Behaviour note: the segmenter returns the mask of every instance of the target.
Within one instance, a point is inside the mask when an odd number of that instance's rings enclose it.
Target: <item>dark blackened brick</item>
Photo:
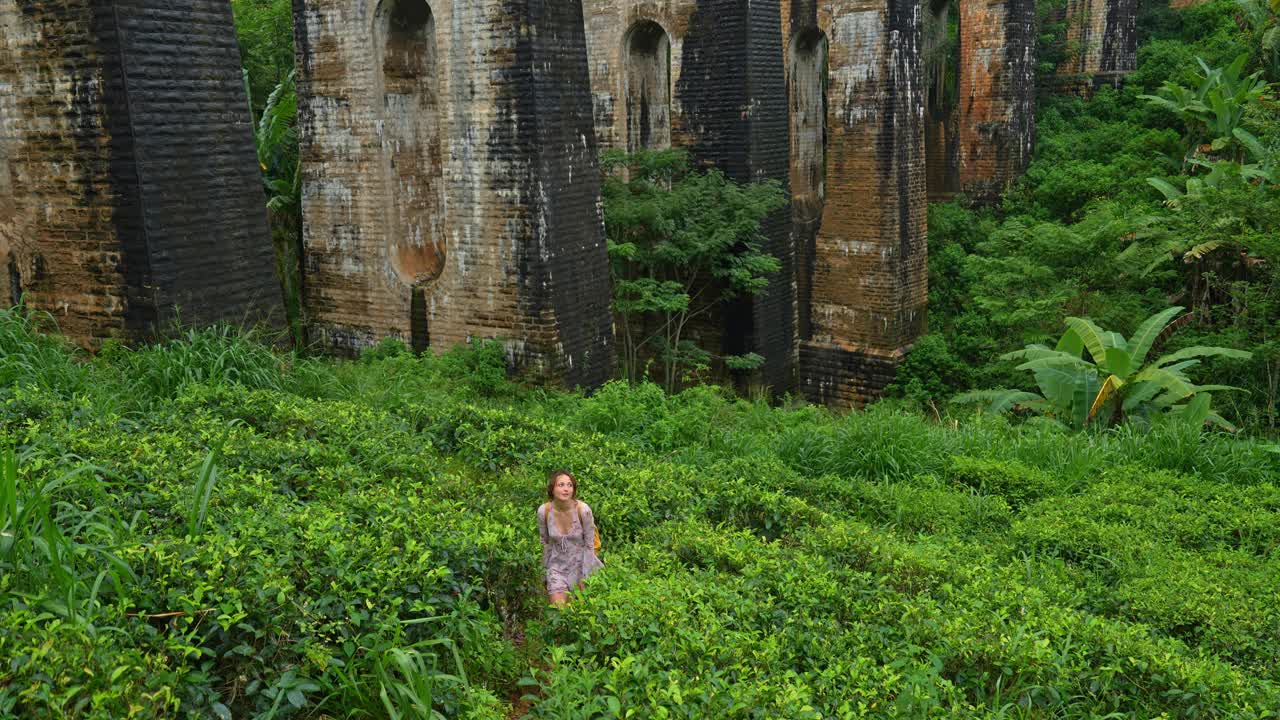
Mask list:
[[[959,154],[959,179],[962,191],[978,202],[994,202],[1007,187],[1022,174],[1030,160],[1034,146],[1035,78],[1035,0],[1003,0],[996,2],[960,0]]]
[[[7,157],[7,199],[0,200],[0,253],[11,256],[29,305],[52,313],[69,336],[90,347],[106,337],[144,335],[172,318],[179,307],[184,321],[278,317],[281,304],[230,8],[218,0],[27,1],[0,5],[4,62],[0,62],[0,108],[0,157]],[[22,272],[43,265],[47,272]]]
[[[531,374],[592,388],[614,372],[607,262],[599,200],[599,183],[580,3],[565,0],[387,1],[376,5],[338,0],[295,0],[295,31],[299,51],[304,204],[305,303],[317,337],[334,350],[352,353],[389,335],[413,340],[413,326],[439,351],[476,338],[503,338],[512,365]],[[412,46],[429,50],[430,62],[416,60],[413,69],[423,80],[415,86],[398,76],[404,63],[388,63],[388,48]],[[423,43],[389,42],[388,13],[414,19]],[[420,224],[397,221],[403,208],[430,194]],[[436,115],[430,124],[415,122],[424,110]],[[406,161],[425,172],[402,172]],[[416,323],[413,296],[420,296]],[[431,263],[405,262],[429,256]]]

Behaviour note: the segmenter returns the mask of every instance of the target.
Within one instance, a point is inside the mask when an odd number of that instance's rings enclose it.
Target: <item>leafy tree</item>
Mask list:
[[[938,334],[928,334],[918,339],[898,369],[894,382],[886,390],[889,394],[904,397],[916,403],[922,408],[930,408],[935,416],[939,416],[938,408],[948,398],[964,388],[971,387],[972,369],[953,354],[943,336]]]
[[[713,354],[688,339],[690,324],[730,300],[764,292],[770,274],[781,270],[780,261],[763,250],[760,224],[769,214],[785,205],[786,196],[776,181],[739,185],[714,169],[694,169],[685,151],[668,151],[608,152],[602,158],[604,213],[613,284],[613,308],[618,318],[624,370],[629,381],[638,382],[645,375],[642,363],[649,354],[661,362],[663,385],[674,390],[681,368],[705,368]],[[731,369],[750,369],[762,361],[758,354],[720,357]]]
[[[1068,317],[1066,330],[1054,349],[1038,343],[1006,355],[1004,359],[1023,360],[1017,369],[1032,372],[1041,393],[1011,390],[974,391],[957,397],[956,402],[986,402],[990,412],[1003,413],[1013,409],[1034,411],[1079,430],[1098,420],[1115,425],[1129,416],[1148,420],[1159,414],[1180,415],[1198,427],[1207,420],[1230,430],[1236,429],[1209,407],[1211,392],[1237,389],[1221,385],[1194,385],[1186,373],[1203,358],[1216,356],[1249,360],[1249,352],[1220,347],[1194,346],[1147,361],[1148,355],[1180,326],[1173,320],[1184,308],[1173,306],[1147,319],[1128,340],[1117,333],[1103,330],[1088,318]]]
[[[247,74],[252,97],[256,99],[254,107],[255,113],[260,113],[271,91],[294,70],[295,64],[291,0],[231,0],[243,66]]]
[[[1172,81],[1165,81],[1158,95],[1146,95],[1140,96],[1154,105],[1170,110],[1183,120],[1186,131],[1185,140],[1192,153],[1207,151],[1216,152],[1232,150],[1232,160],[1242,161],[1245,147],[1236,131],[1242,127],[1247,107],[1261,99],[1270,87],[1258,71],[1247,76],[1243,74],[1250,55],[1241,53],[1231,64],[1224,67],[1210,67],[1202,58],[1197,58],[1199,84],[1192,89]]]

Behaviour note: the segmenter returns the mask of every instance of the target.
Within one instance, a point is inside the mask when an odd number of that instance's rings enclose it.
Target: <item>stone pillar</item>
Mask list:
[[[1067,89],[1086,93],[1100,85],[1118,85],[1124,76],[1136,70],[1137,35],[1136,30],[1137,0],[1069,0],[1067,10],[1067,39],[1069,56],[1058,68],[1058,77]]]
[[[386,0],[295,0],[295,33],[300,65],[300,119],[303,171],[305,301],[315,337],[334,350],[353,352],[391,336],[440,351],[475,338],[502,338],[513,367],[573,385],[595,386],[614,373],[607,258],[599,200],[599,174],[592,120],[581,4],[567,0]]]
[[[0,0],[0,257],[4,262],[2,302],[24,296],[28,307],[51,312],[65,334],[89,348],[106,338],[143,335],[179,316],[183,323],[284,318],[231,11],[224,0],[119,0],[110,4],[93,0]]]
[[[962,191],[978,202],[993,202],[1027,168],[1034,146],[1035,80],[1035,0],[960,0],[959,156],[959,180]]]
[[[778,0],[585,0],[597,136],[604,147],[633,149],[675,146],[688,149],[696,162],[712,164],[738,183],[773,179],[785,185],[789,178],[788,112],[783,57],[784,46]],[[795,323],[790,212],[784,209],[767,218],[762,227],[766,249],[784,264],[764,293],[729,305],[693,330],[702,344],[729,354],[756,352],[766,358],[758,379],[778,393],[794,388]],[[649,102],[641,103],[636,84],[650,79],[670,85],[648,93]],[[637,121],[637,112],[645,112],[646,121]]]
[[[808,332],[799,347],[801,391],[812,401],[848,407],[876,397],[893,378],[899,361],[925,328],[927,300],[926,198],[921,65],[921,11],[918,3],[902,0],[794,0],[784,5],[784,28],[792,44],[821,35],[828,48],[823,192],[817,198],[821,219],[813,240],[811,257],[799,264],[801,275],[797,284],[810,286]],[[804,124],[792,121],[793,129]]]

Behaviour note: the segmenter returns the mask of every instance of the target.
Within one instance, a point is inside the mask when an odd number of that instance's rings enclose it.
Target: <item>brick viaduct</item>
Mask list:
[[[877,395],[927,322],[925,204],[959,190],[981,201],[993,200],[1026,166],[1034,139],[1034,2],[1026,0],[294,0],[304,181],[304,298],[313,338],[338,351],[352,352],[391,335],[437,350],[477,337],[503,337],[514,365],[547,379],[590,388],[613,374],[614,355],[596,153],[603,148],[682,147],[739,180],[776,179],[791,192],[792,207],[767,220],[762,234],[785,267],[762,296],[724,309],[704,337],[731,352],[753,350],[767,358],[760,379],[776,390],[798,390],[813,400],[847,406]],[[184,320],[279,318],[280,306],[230,12],[224,0],[0,0],[0,255],[4,296],[54,313],[65,332],[83,344],[145,334],[180,312]],[[1078,51],[1059,70],[1074,83],[1109,82],[1133,66],[1135,0],[1072,0],[1071,36]],[[948,46],[948,19],[958,13],[958,41]]]

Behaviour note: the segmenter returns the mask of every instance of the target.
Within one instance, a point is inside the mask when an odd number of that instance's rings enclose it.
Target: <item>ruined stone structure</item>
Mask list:
[[[1035,0],[958,0],[960,23],[959,106],[960,185],[963,192],[978,201],[993,201],[1026,169],[1034,148],[1035,104]]]
[[[524,371],[576,385],[596,386],[614,373],[608,268],[600,209],[599,174],[580,3],[562,0],[295,0],[295,35],[299,52],[304,210],[305,302],[315,336],[331,348],[350,353],[390,335],[405,338],[417,349],[445,349],[473,338],[504,337],[511,360]]]
[[[787,84],[784,72],[782,21],[777,2],[749,2],[745,0],[584,0],[596,129],[601,146],[632,150],[678,146],[689,149],[695,161],[712,164],[741,183],[771,179],[787,184],[789,167]],[[765,358],[760,379],[778,392],[793,388],[795,373],[795,311],[790,213],[784,209],[764,221],[765,249],[781,261],[784,269],[772,278],[766,293],[728,306],[709,326],[696,329],[703,344],[718,344],[726,354],[757,352]]]
[[[801,390],[812,400],[847,406],[874,397],[891,381],[898,362],[924,329],[927,300],[926,200],[921,61],[921,15],[918,3],[896,0],[792,0],[782,4],[792,102],[794,207],[801,299],[798,305],[807,317],[800,322],[799,357]]]
[[[767,359],[762,379],[776,391],[797,387],[812,400],[848,406],[874,396],[891,380],[898,360],[925,326],[925,210],[919,56],[920,16],[912,2],[813,0],[754,2],[741,0],[585,0],[597,130],[602,146],[624,148],[682,146],[739,180],[777,179],[789,188],[793,201],[789,214],[762,227],[770,251],[783,260],[784,270],[764,295],[725,310],[719,320],[724,352],[756,351]]]
[[[1065,88],[1081,92],[1087,92],[1102,85],[1117,85],[1123,76],[1136,70],[1137,41],[1136,18],[1139,7],[1138,0],[1069,0],[1067,9],[1069,57],[1057,69]]]
[[[739,181],[777,180],[791,192],[792,207],[768,219],[761,231],[784,267],[763,295],[724,307],[708,332],[725,353],[758,352],[767,358],[760,379],[777,391],[798,389],[814,400],[847,406],[877,395],[926,323],[925,198],[963,191],[981,202],[994,199],[1021,173],[1031,154],[1034,131],[1034,0],[555,0],[294,0],[303,162],[305,303],[315,339],[348,353],[395,335],[422,349],[441,349],[482,337],[504,337],[513,364],[547,378],[593,387],[612,375],[614,363],[607,266],[599,201],[597,149],[682,147]],[[180,310],[191,322],[278,312],[280,304],[229,9],[224,0],[0,0],[0,292],[56,314],[68,333],[86,343],[150,330]],[[1104,79],[1132,67],[1136,0],[1073,0],[1074,73]],[[958,17],[950,72],[921,72],[930,50],[952,42],[948,14]]]
[[[223,0],[115,0],[0,0],[0,261],[0,300],[51,312],[67,335],[90,348],[105,338],[143,335],[178,315],[186,323],[282,316],[281,301],[230,6]]]
[[[931,79],[926,101],[926,138],[929,193],[934,199],[945,199],[959,191],[979,203],[993,202],[1025,169],[1034,148],[1035,83],[1035,0],[931,0],[922,8],[928,13],[924,52]],[[958,34],[954,38],[947,36],[952,13],[956,15]]]

